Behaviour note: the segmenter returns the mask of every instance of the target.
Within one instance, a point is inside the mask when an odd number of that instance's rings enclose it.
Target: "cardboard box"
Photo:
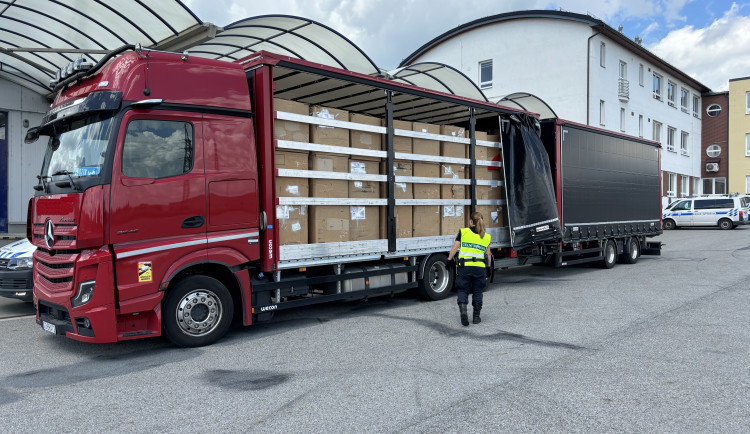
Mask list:
[[[331,198],[344,198],[348,197],[349,191],[349,181],[345,180],[331,179],[313,179],[309,179],[310,191],[310,197]],[[336,172],[347,173],[349,170],[349,160],[348,156],[343,155],[316,153],[311,153],[309,158],[310,170],[317,171]]]
[[[436,184],[414,183],[413,186],[414,199],[440,199],[441,190],[440,185]],[[436,163],[431,163],[413,162],[413,176],[418,177],[440,178],[440,164]]]
[[[503,227],[504,223],[504,214],[503,216],[504,208],[501,206],[486,206],[477,206],[476,211],[482,214],[483,220],[486,228]]]
[[[396,238],[411,238],[413,229],[413,206],[396,206],[394,209],[394,216],[396,220]],[[386,218],[387,207],[380,207],[380,239],[387,239],[387,216]]]
[[[440,235],[454,235],[458,233],[460,229],[467,226],[467,217],[465,214],[463,205],[442,205],[440,208]]]
[[[279,227],[280,245],[287,245],[307,244],[309,239],[308,228],[308,223],[307,206],[291,205],[280,205],[276,207],[276,215]]]
[[[428,206],[413,206],[413,231],[412,236],[417,237],[436,236],[440,234],[441,206],[437,205],[430,205]],[[447,250],[450,246],[446,246]]]
[[[394,134],[394,152],[412,153],[413,149],[413,141],[411,137],[398,136]],[[402,130],[413,130],[413,126],[412,122],[398,120],[394,120],[394,128]],[[385,144],[385,138],[384,136],[383,150],[387,150]]]
[[[412,142],[413,144],[413,153],[416,154],[439,156],[440,154],[440,142],[436,140],[414,138]],[[412,123],[412,131],[434,134],[440,134],[440,126],[436,125],[416,122]]]
[[[274,122],[274,134],[276,139],[281,140],[286,140],[300,142],[309,142],[310,129],[308,124],[299,122],[275,119]],[[280,112],[285,112],[309,116],[309,106],[306,104],[282,99],[274,98],[274,110]]]
[[[376,181],[349,181],[349,198],[380,198],[380,182]],[[371,160],[360,158],[356,158],[352,157],[349,161],[349,173],[356,174],[379,174],[380,160]]]
[[[277,177],[275,181],[276,187],[276,195],[279,197],[309,197],[309,183],[307,178]],[[294,152],[290,151],[276,150],[275,155],[275,168],[283,169],[308,170],[309,160],[309,156],[308,152]]]
[[[305,151],[297,151],[275,150],[275,168],[281,169],[309,170],[309,153]]]
[[[395,199],[413,199],[414,197],[412,183],[403,183],[395,182]],[[413,176],[413,163],[406,161],[394,161],[394,176]],[[387,198],[386,184],[383,184],[381,190],[381,198]],[[387,162],[381,162],[381,174],[387,174],[386,166]]]
[[[309,243],[316,243],[341,242],[349,241],[350,236],[349,219],[350,206],[309,206]]]
[[[440,141],[440,155],[445,157],[460,158],[468,158],[468,145],[463,143],[459,143],[444,141]],[[440,128],[440,134],[443,135],[464,138],[466,137],[466,132],[464,128],[447,125],[442,125]]]
[[[498,167],[477,166],[476,171],[476,178],[482,180],[503,180],[503,175],[502,168]],[[497,161],[502,162],[501,148],[491,148],[483,146],[477,146],[475,156],[476,160]],[[487,141],[499,142],[500,138],[496,135],[487,135]]]
[[[318,144],[347,147],[350,147],[350,130],[345,128],[316,125],[310,125],[310,136],[311,142]],[[347,111],[335,109],[327,107],[317,106],[313,106],[310,110],[310,115],[316,117],[323,119],[342,121],[349,121],[349,114]]]
[[[349,212],[350,216],[349,229],[350,241],[357,241],[374,240],[379,239],[379,232],[380,228],[378,206],[349,206]]]
[[[504,198],[504,188],[498,184],[493,186],[479,185],[476,186],[476,200],[499,200]]]
[[[441,199],[466,199],[466,186],[462,184],[453,184],[449,182],[445,184],[441,185]],[[462,166],[450,164],[441,164],[441,178],[452,179],[466,179],[465,166]]]
[[[355,130],[351,129],[350,132],[350,146],[353,148],[357,148],[375,150],[381,150],[383,141],[385,135],[374,133]],[[381,119],[375,117],[358,114],[350,114],[350,122],[375,126],[381,126]]]

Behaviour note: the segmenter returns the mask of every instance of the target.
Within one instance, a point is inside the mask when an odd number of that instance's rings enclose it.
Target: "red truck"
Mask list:
[[[632,174],[653,206],[643,206],[622,218],[612,218],[613,210],[568,228],[560,219],[568,211],[581,218],[581,203],[566,211],[560,123],[547,127],[530,114],[488,103],[437,92],[381,77],[375,77],[264,52],[231,63],[126,45],[104,57],[96,66],[75,61],[55,81],[56,99],[40,126],[29,131],[26,142],[50,136],[35,196],[29,202],[27,237],[37,248],[34,257],[34,298],[39,326],[51,333],[86,342],[111,342],[164,335],[179,346],[209,345],[225,334],[233,320],[248,325],[271,319],[275,311],[317,303],[415,290],[423,299],[438,300],[449,296],[454,275],[446,254],[470,210],[480,210],[486,218],[496,268],[533,263],[568,263],[598,260],[610,268],[618,257],[632,264],[641,253],[658,253],[658,245],[645,240],[661,232],[659,202],[659,148],[652,143],[569,125],[585,132],[634,144],[627,154],[641,171]],[[587,195],[580,185],[567,196]],[[625,202],[608,206],[632,208]]]

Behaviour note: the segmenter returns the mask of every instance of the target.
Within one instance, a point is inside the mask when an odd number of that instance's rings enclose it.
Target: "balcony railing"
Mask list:
[[[618,78],[618,96],[619,100],[625,102],[629,101],[629,80],[622,78]]]

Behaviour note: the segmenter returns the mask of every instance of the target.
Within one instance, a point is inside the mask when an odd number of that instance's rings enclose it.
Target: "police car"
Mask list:
[[[703,197],[689,198],[679,201],[669,209],[664,209],[662,217],[664,230],[668,230],[683,226],[717,226],[721,229],[727,230],[749,222],[748,216],[750,209],[747,197],[731,196],[713,196],[709,197]]]
[[[33,262],[32,256],[36,248],[28,240],[25,239],[0,247],[0,296],[18,299],[31,303],[33,296],[33,272],[32,268]]]

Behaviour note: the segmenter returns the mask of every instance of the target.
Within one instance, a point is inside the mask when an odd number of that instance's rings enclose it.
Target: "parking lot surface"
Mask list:
[[[0,355],[0,428],[5,432],[111,431],[116,432],[560,432],[745,432],[750,424],[750,243],[750,226],[733,230],[687,229],[668,231],[656,239],[665,243],[661,256],[642,256],[636,265],[617,264],[611,271],[589,266],[564,268],[522,267],[499,271],[485,298],[481,325],[460,326],[455,296],[439,302],[421,302],[407,295],[325,305],[277,313],[273,321],[249,328],[235,328],[217,345],[195,349],[174,348],[164,338],[105,345],[88,345],[48,335],[34,322],[32,305],[0,299],[0,331],[4,347]]]

